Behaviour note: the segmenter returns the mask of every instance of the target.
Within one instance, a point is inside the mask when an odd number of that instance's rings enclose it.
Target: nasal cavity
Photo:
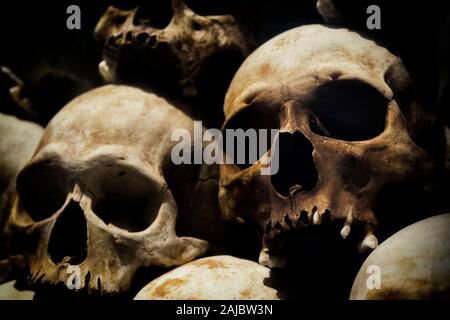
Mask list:
[[[280,133],[278,139],[279,171],[271,177],[272,184],[275,190],[280,194],[284,196],[288,196],[290,190],[309,191],[315,187],[318,177],[317,169],[313,162],[312,153],[314,149],[313,146],[305,136],[299,132],[293,134],[289,133]]]
[[[57,219],[55,224],[51,232],[48,249],[50,257],[55,264],[62,262],[66,258],[67,262],[73,265],[77,265],[84,261],[87,255],[87,223],[83,212],[78,203],[71,201],[62,213]]]

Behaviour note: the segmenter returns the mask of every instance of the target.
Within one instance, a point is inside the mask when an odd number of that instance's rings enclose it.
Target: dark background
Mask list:
[[[8,66],[24,81],[27,95],[38,112],[36,117],[17,107],[7,93],[12,81],[0,74],[0,112],[14,114],[22,118],[31,119],[45,125],[52,116],[71,99],[82,92],[103,83],[97,71],[97,66],[101,59],[101,49],[92,38],[95,25],[110,4],[123,8],[130,8],[144,1],[95,1],[91,0],[29,1],[16,0],[0,4],[0,65]],[[444,27],[449,18],[447,1],[367,0],[354,1],[336,0],[336,4],[343,14],[343,25],[370,34],[403,60],[417,86],[417,93],[432,114],[437,116],[438,121],[450,124],[449,86],[439,85],[441,79],[449,75],[449,29]],[[251,31],[257,44],[261,44],[278,33],[299,25],[323,22],[315,8],[316,0],[268,0],[264,1],[250,0],[241,1],[211,0],[185,0],[189,7],[199,14],[235,14]],[[75,3],[81,7],[81,30],[70,30],[66,29],[67,7]],[[377,4],[381,9],[381,30],[366,30],[367,6]],[[344,276],[337,280],[335,288],[351,283]],[[320,289],[314,277],[305,277],[302,281],[311,281],[310,287]],[[325,261],[317,273],[327,273],[328,265]],[[145,2],[158,8],[158,3],[169,0],[154,0]],[[322,292],[307,292],[318,297]],[[305,275],[311,270],[303,270]],[[356,271],[359,265],[353,264]],[[299,269],[292,271],[298,273]]]
[[[123,8],[129,8],[144,2],[158,10],[158,3],[162,0],[144,1],[90,0],[32,1],[3,1],[0,8],[0,29],[1,36],[0,65],[8,66],[26,83],[29,95],[36,106],[45,110],[41,112],[37,121],[45,124],[53,114],[74,96],[91,87],[102,83],[97,71],[97,66],[101,58],[101,50],[92,38],[93,31],[98,20],[110,4]],[[429,108],[434,109],[438,108],[439,86],[439,74],[443,72],[448,73],[448,58],[449,34],[444,35],[442,29],[448,16],[448,6],[445,1],[432,0],[424,2],[401,0],[394,1],[380,0],[335,0],[337,6],[343,14],[343,25],[369,33],[387,46],[391,51],[400,56],[413,76],[419,93]],[[250,0],[237,1],[215,0],[186,0],[187,4],[199,14],[218,14],[231,13],[239,16],[241,21],[250,27],[258,45],[279,33],[297,25],[323,22],[315,9],[315,0],[268,0],[264,1]],[[78,4],[81,9],[82,30],[67,30],[66,25],[66,9],[71,4]],[[370,31],[365,28],[367,16],[366,9],[369,4],[380,5],[382,29]],[[26,118],[28,115],[22,113],[5,98],[5,79],[0,84],[1,96],[0,112],[13,113]],[[441,95],[441,114],[449,124],[448,93]],[[53,75],[45,75],[42,80],[43,69],[49,65],[54,69]],[[68,73],[72,75],[63,81],[56,81],[55,77],[63,77]],[[438,65],[439,54],[442,62]]]

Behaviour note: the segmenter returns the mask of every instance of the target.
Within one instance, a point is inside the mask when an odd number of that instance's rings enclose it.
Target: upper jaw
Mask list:
[[[371,251],[378,246],[378,240],[374,234],[374,229],[373,224],[355,219],[353,206],[349,206],[345,217],[337,217],[328,209],[319,211],[315,205],[311,211],[302,210],[292,217],[286,213],[280,221],[275,221],[269,220],[265,225],[261,251],[259,258],[259,263],[270,268],[283,268],[287,263],[288,247],[295,246],[295,243],[287,243],[296,238],[290,236],[294,234],[298,234],[307,229],[316,232],[320,230],[329,234],[326,236],[339,242],[339,239],[357,243],[357,248],[360,253],[366,253]]]

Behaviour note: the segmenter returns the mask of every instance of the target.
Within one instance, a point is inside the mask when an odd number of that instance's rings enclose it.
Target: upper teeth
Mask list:
[[[350,225],[343,225],[345,226],[341,229],[340,234],[343,239],[346,239],[350,233],[351,229]]]
[[[318,211],[316,209],[313,214],[313,224],[317,225],[321,223],[321,217]]]
[[[346,239],[350,233],[351,229],[351,225],[353,221],[353,206],[350,206],[347,212],[347,215],[344,227],[341,230],[340,234],[343,239]]]
[[[370,233],[366,235],[366,236],[361,243],[360,248],[359,248],[362,253],[375,249],[378,245],[378,241],[376,237],[372,234]]]
[[[293,227],[299,227],[306,226],[311,224],[316,225],[320,225],[322,222],[322,216],[327,210],[320,214],[318,208],[314,207],[307,215],[307,217],[303,218],[303,214],[307,211],[300,211],[296,219],[291,220],[287,212],[282,222],[273,222],[269,221],[267,231],[270,230],[273,236],[278,234]],[[374,249],[378,246],[378,241],[371,229],[366,234],[366,235],[359,245],[358,250],[363,253]],[[268,249],[261,250],[259,259],[260,263],[267,266],[280,267],[286,262],[279,257],[270,256]],[[342,228],[340,231],[340,235],[343,239],[347,239],[350,234],[353,221],[353,206],[350,206],[347,211],[346,219]]]

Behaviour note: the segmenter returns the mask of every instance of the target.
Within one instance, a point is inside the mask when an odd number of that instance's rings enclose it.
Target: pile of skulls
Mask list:
[[[353,30],[319,24],[299,26],[268,38],[256,50],[250,27],[235,14],[201,16],[180,0],[172,0],[155,9],[144,4],[133,8],[109,7],[99,20],[94,35],[104,54],[98,68],[105,83],[76,97],[60,109],[44,127],[3,114],[0,118],[0,226],[1,234],[0,263],[0,297],[20,297],[9,281],[17,281],[22,289],[35,292],[35,298],[45,299],[47,295],[118,295],[140,299],[286,299],[331,292],[334,299],[427,298],[449,298],[450,221],[447,214],[427,219],[394,234],[409,224],[442,212],[422,210],[434,207],[425,201],[435,201],[429,190],[444,171],[445,130],[416,93],[413,79],[400,59],[383,46]],[[220,124],[222,132],[229,129],[278,129],[272,146],[256,162],[245,164],[175,164],[171,157],[176,142],[171,133],[182,128],[194,136],[194,120]],[[384,282],[374,280],[371,288],[365,287],[368,267],[378,265]],[[264,162],[275,155],[280,168],[274,175],[260,175]],[[326,280],[330,262],[342,273],[337,284]],[[204,99],[210,99],[210,109],[223,110],[224,119],[209,117],[216,112],[204,112]],[[208,90],[219,79],[228,83],[226,92]],[[324,279],[312,278],[314,289],[301,278],[305,270]],[[231,80],[222,68],[211,70],[216,62],[229,66],[234,75]],[[319,12],[325,15],[332,2],[319,1]],[[421,207],[410,197],[417,197],[427,203]],[[420,233],[423,240],[410,240]],[[405,279],[395,280],[400,271]]]

